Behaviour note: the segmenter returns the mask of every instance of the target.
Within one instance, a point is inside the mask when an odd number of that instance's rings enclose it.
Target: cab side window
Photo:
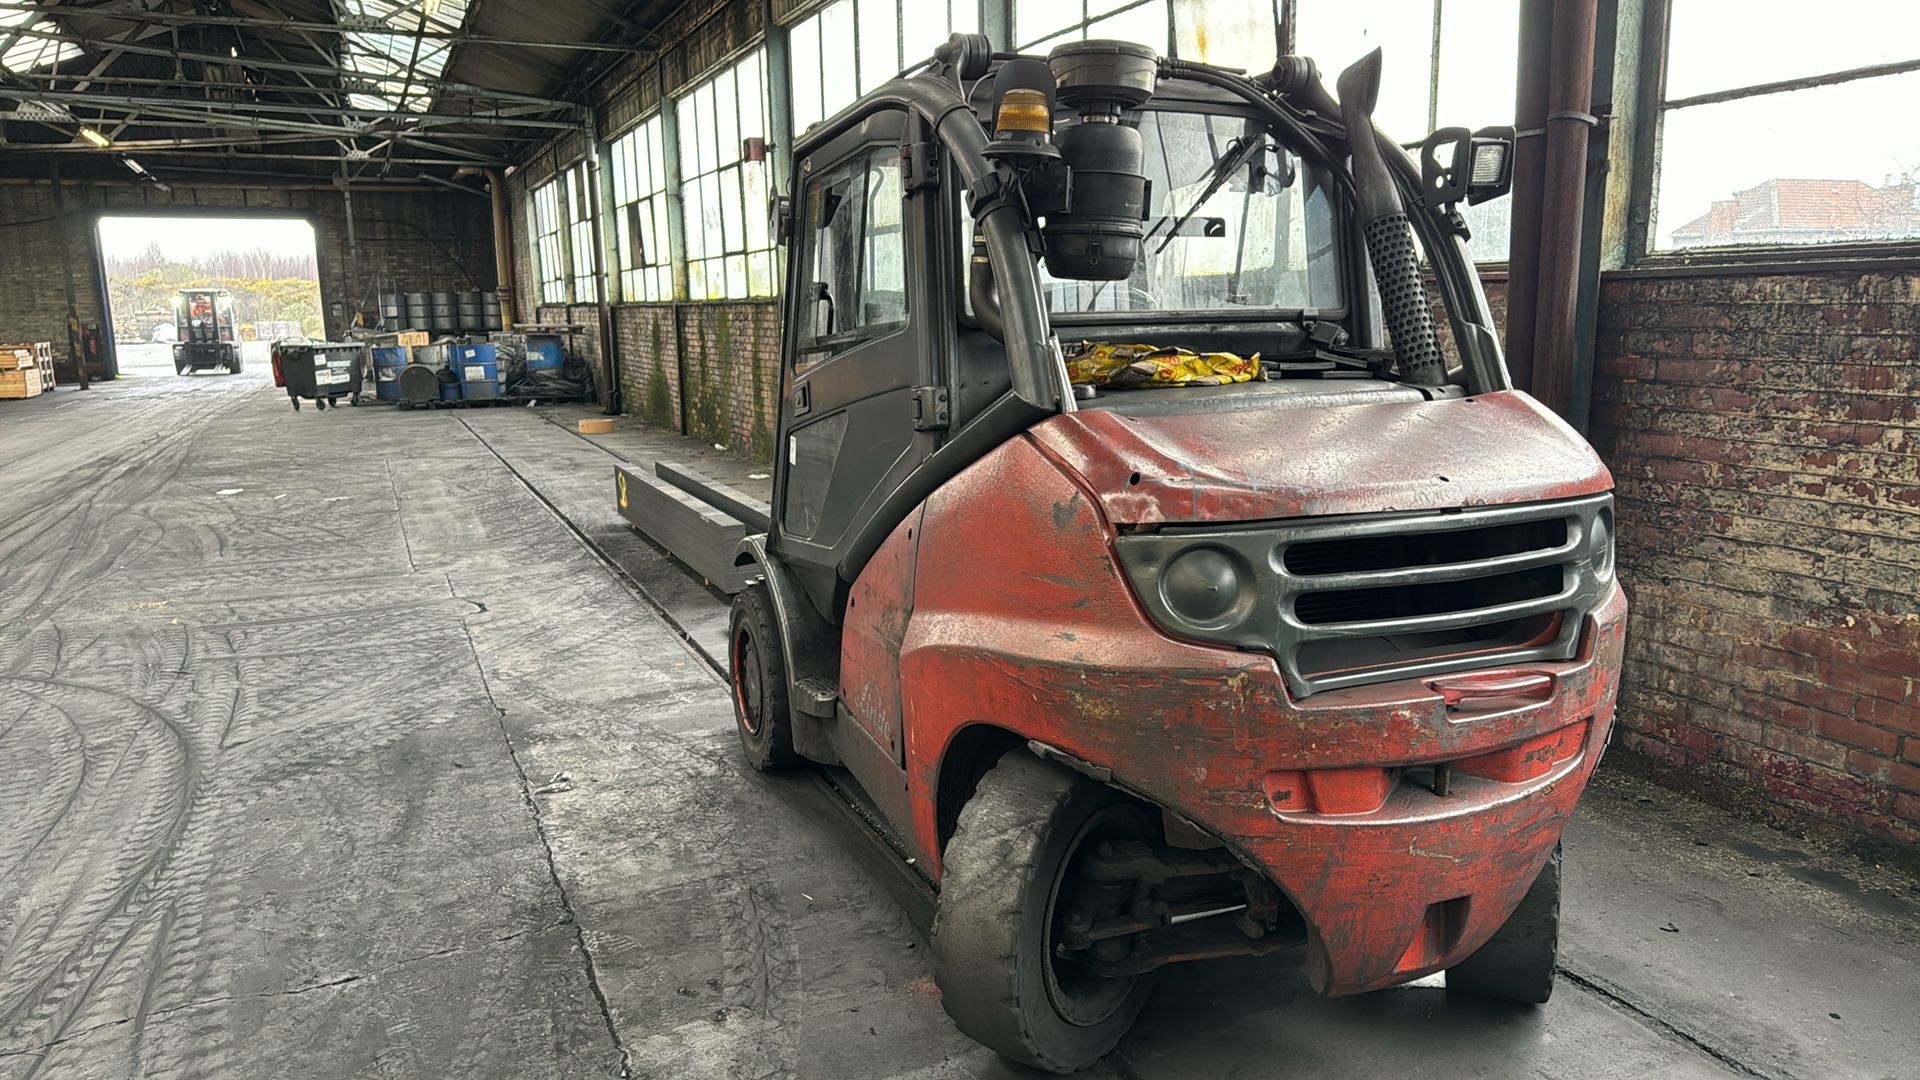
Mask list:
[[[807,314],[800,323],[804,337],[796,357],[802,370],[852,346],[903,328],[907,320],[902,182],[897,148],[878,146],[825,171],[807,184],[805,200],[810,276],[800,299]]]

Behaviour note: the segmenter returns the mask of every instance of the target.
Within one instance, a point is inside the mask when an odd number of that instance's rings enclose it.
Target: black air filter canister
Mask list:
[[[1153,95],[1160,60],[1151,48],[1127,42],[1097,40],[1062,44],[1047,59],[1058,83],[1057,100],[1080,113],[1080,122],[1061,131],[1056,140],[1063,160],[1072,169],[1070,211],[1048,215],[1043,234],[1047,269],[1055,278],[1085,280],[1123,280],[1131,275],[1141,255],[1148,195],[1142,136],[1136,128],[1122,122],[1125,111],[1139,107]]]

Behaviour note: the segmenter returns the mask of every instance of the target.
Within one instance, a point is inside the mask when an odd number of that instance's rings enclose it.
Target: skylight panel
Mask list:
[[[431,85],[445,71],[452,45],[443,39],[417,40],[409,34],[422,28],[423,7],[425,12],[424,29],[449,33],[458,31],[465,21],[468,0],[335,0],[342,22],[351,25],[381,25],[388,31],[352,30],[345,34],[349,66],[363,74],[392,77],[380,83],[381,93],[356,93],[349,96],[354,107],[380,111],[427,111],[433,95]],[[413,85],[406,85],[410,71]]]
[[[0,68],[13,72],[25,72],[37,70],[80,56],[83,51],[71,41],[35,36],[19,36],[11,28],[32,26],[38,30],[59,30],[58,24],[41,13],[21,10],[0,10]]]

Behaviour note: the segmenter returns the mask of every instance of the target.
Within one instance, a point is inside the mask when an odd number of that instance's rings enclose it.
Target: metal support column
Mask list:
[[[57,157],[49,159],[50,175],[55,212],[56,225],[60,232],[69,352],[70,359],[74,362],[81,390],[90,387],[82,330],[77,311],[77,294],[74,276],[70,225],[63,181]]]
[[[1598,0],[1592,82],[1592,112],[1606,128],[1589,136],[1586,151],[1586,173],[1573,328],[1572,361],[1564,418],[1583,434],[1588,430],[1593,405],[1598,302],[1609,179],[1610,129],[1613,122],[1614,79],[1619,7],[1619,0]]]
[[[790,160],[795,135],[792,112],[790,38],[788,29],[775,21],[772,0],[762,0],[761,7],[767,54],[767,71],[770,131],[766,132],[770,151],[767,163],[769,196],[777,194],[783,172],[793,164]],[[750,212],[770,212],[770,207],[748,208]]]
[[[995,51],[1011,51],[1014,47],[1013,37],[1014,27],[1011,0],[979,0],[979,20],[980,32],[987,36]]]
[[[1519,132],[1513,173],[1505,354],[1515,388],[1528,391],[1534,390],[1533,365],[1546,140],[1547,85],[1553,26],[1553,0],[1521,0],[1516,91],[1516,126]]]

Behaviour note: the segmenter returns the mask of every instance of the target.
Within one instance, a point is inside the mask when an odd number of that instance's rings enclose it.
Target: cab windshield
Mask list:
[[[1100,313],[1121,312],[1143,314],[1210,312],[1230,317],[1275,311],[1336,311],[1345,307],[1332,177],[1278,145],[1263,123],[1236,115],[1147,109],[1123,119],[1141,130],[1150,185],[1145,246],[1137,267],[1129,280],[1098,282],[1054,279],[1041,270],[1042,289],[1055,321],[1111,321]]]

